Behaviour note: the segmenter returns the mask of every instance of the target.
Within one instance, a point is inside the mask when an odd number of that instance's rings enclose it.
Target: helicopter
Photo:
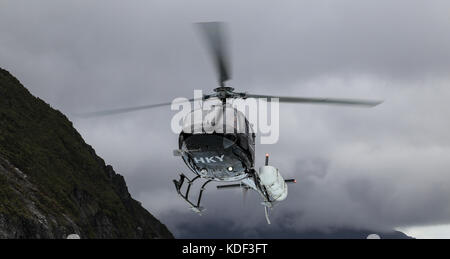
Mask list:
[[[349,105],[367,107],[373,107],[383,102],[374,100],[282,96],[251,94],[244,92],[238,92],[232,87],[224,85],[231,77],[229,62],[227,52],[225,32],[225,22],[202,22],[196,24],[210,52],[217,73],[218,85],[211,94],[204,94],[198,99],[186,99],[187,102],[215,100],[220,102],[213,110],[194,109],[184,118],[182,128],[178,138],[178,147],[174,150],[173,155],[181,158],[194,177],[190,178],[184,174],[180,174],[178,180],[173,180],[176,192],[190,207],[195,212],[201,215],[205,208],[201,206],[201,200],[207,184],[211,182],[220,182],[215,188],[220,189],[241,188],[245,193],[249,190],[256,191],[261,197],[267,223],[270,224],[269,211],[278,203],[286,199],[288,195],[287,183],[295,183],[296,179],[284,179],[279,170],[275,167],[269,164],[269,153],[265,157],[265,163],[256,170],[255,165],[255,139],[256,135],[251,124],[244,114],[230,104],[230,100],[254,98],[267,100],[275,99],[280,103],[294,103],[340,105]],[[171,105],[175,102],[160,103],[81,114],[86,117],[109,115]],[[196,200],[191,200],[189,196],[192,185],[198,181],[203,181]],[[199,121],[192,118],[202,118]],[[210,120],[203,120],[206,116]],[[181,190],[186,185],[185,191]],[[234,116],[226,116],[230,114]]]

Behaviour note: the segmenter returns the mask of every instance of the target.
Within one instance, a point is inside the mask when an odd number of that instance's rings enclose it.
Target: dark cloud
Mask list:
[[[128,4],[121,1],[56,1],[2,1],[0,11],[0,65],[15,74],[31,92],[67,114],[88,143],[92,144],[99,154],[125,176],[132,194],[181,237],[196,232],[199,236],[216,235],[213,231],[202,234],[202,226],[217,226],[228,231],[224,236],[243,231],[243,236],[277,237],[279,229],[292,229],[296,233],[313,228],[322,230],[331,228],[390,229],[397,227],[450,223],[450,193],[448,171],[450,164],[449,106],[450,32],[449,1],[282,1],[134,1]],[[240,90],[271,94],[348,97],[384,99],[385,103],[373,109],[285,105],[281,107],[281,135],[277,145],[257,145],[257,165],[261,164],[265,152],[272,153],[271,163],[277,166],[287,178],[296,177],[299,184],[289,186],[289,198],[273,211],[273,226],[266,226],[262,208],[256,195],[251,193],[244,207],[240,191],[216,192],[213,186],[208,189],[204,202],[208,210],[202,217],[187,213],[186,205],[176,197],[171,180],[187,170],[178,158],[170,157],[177,144],[177,135],[170,131],[170,119],[174,112],[164,108],[109,117],[81,120],[71,115],[76,112],[92,111],[172,100],[178,96],[191,97],[194,89],[210,90],[215,87],[215,74],[206,51],[192,27],[192,22],[222,20],[230,23],[233,79],[230,84]]]

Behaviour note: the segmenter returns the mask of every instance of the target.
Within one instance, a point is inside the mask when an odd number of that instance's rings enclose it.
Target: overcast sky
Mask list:
[[[164,222],[177,237],[189,236],[188,229],[203,229],[204,233],[216,234],[226,230],[250,236],[263,231],[266,238],[280,229],[305,230],[327,230],[338,228],[401,229],[419,237],[450,237],[450,228],[429,226],[450,224],[450,140],[448,115],[450,111],[450,1],[361,1],[357,0],[327,1],[224,1],[162,1],[42,1],[1,0],[0,5],[0,66],[10,71],[34,94],[66,114],[88,143],[119,173],[125,176],[131,193],[153,214]],[[182,172],[190,174],[179,157],[172,157],[172,150],[177,148],[177,135],[170,130],[170,120],[175,113],[169,107],[95,119],[79,119],[74,113],[170,101],[176,97],[192,98],[194,88],[209,91],[216,87],[215,73],[207,53],[191,23],[204,21],[224,21],[229,23],[233,71],[233,80],[228,83],[238,90],[264,94],[380,99],[386,102],[372,109],[347,107],[281,104],[281,132],[278,144],[257,146],[257,166],[262,164],[265,152],[271,153],[271,163],[279,168],[286,178],[296,177],[299,183],[290,186],[288,199],[273,210],[271,227],[266,226],[262,207],[256,194],[250,194],[244,206],[240,190],[217,191],[211,186],[204,195],[205,214],[200,217],[192,213],[177,196],[171,181]]]

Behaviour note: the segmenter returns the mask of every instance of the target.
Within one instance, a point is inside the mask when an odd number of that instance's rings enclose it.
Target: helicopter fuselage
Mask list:
[[[248,173],[254,168],[254,134],[236,133],[235,134],[213,133],[191,134],[181,133],[179,139],[179,146],[180,150],[184,150],[182,158],[188,167],[197,175],[203,178],[210,179],[216,181],[238,181],[248,177]]]
[[[211,180],[218,181],[238,181],[246,178],[251,171],[254,170],[255,142],[255,135],[245,115],[230,105],[224,104],[209,110],[197,109],[188,114],[184,119],[183,129],[179,136],[179,148],[183,160],[193,173],[200,177]]]

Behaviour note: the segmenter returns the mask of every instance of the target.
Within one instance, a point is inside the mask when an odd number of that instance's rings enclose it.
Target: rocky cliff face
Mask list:
[[[0,68],[0,238],[65,238],[70,234],[76,233],[82,238],[174,238],[168,229],[147,211],[135,200],[130,195],[123,177],[115,172],[111,166],[107,165],[83,139],[64,115],[41,100],[32,96],[10,73]]]

